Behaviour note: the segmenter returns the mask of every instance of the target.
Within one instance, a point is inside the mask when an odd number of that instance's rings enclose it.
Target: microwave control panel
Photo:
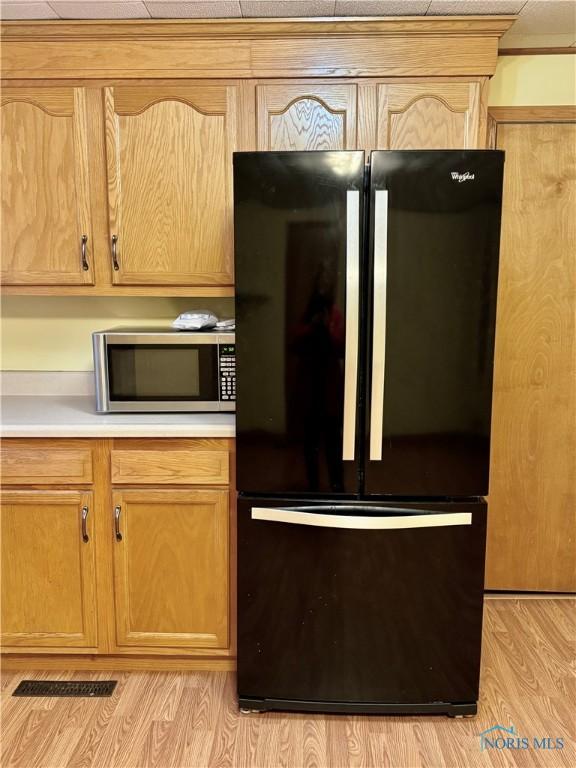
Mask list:
[[[236,375],[235,348],[234,344],[219,345],[219,365],[220,387],[220,401],[236,401]]]

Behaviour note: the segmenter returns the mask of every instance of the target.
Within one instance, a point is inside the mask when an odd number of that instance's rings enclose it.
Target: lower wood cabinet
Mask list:
[[[96,574],[92,492],[81,490],[54,491],[44,490],[14,491],[2,492],[1,542],[1,618],[3,646],[22,652],[26,647],[64,649],[95,648],[97,644],[96,599]]]
[[[224,490],[176,490],[128,489],[112,493],[115,516],[114,581],[116,612],[116,638],[119,646],[150,646],[168,648],[225,648],[228,644],[228,493]]]
[[[155,669],[154,656],[165,664],[196,663],[205,669],[224,664],[235,654],[231,605],[234,594],[230,496],[228,484],[231,441],[198,439],[149,439],[144,440],[68,439],[12,439],[3,441],[1,509],[1,639],[4,663],[25,664],[32,654],[38,669],[58,662],[49,655],[67,655],[59,662],[70,668],[99,668],[99,660],[109,668],[115,658],[123,668],[140,660],[141,668]]]

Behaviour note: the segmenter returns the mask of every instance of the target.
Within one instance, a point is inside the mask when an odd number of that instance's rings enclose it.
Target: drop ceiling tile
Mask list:
[[[134,0],[50,0],[50,5],[60,18],[65,19],[110,19],[133,18],[149,18],[149,14],[143,2]]]
[[[556,34],[576,34],[576,0],[528,0],[513,28],[515,35],[526,34],[537,35],[549,33]]]
[[[37,19],[54,19],[59,17],[54,10],[49,6],[47,2],[28,2],[20,0],[12,0],[12,2],[2,1],[0,9],[0,17],[4,20],[8,21],[12,20]]]
[[[309,17],[334,16],[335,0],[240,0],[241,8],[243,17]]]
[[[525,4],[527,0],[432,0],[427,11],[427,15],[489,15],[494,14],[499,15],[515,14],[519,13]]]
[[[232,18],[241,17],[240,0],[143,0],[152,18]]]
[[[430,4],[430,0],[336,0],[335,11],[335,16],[400,16],[425,15]]]

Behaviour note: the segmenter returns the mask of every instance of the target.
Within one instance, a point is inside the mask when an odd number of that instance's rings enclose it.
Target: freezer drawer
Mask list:
[[[347,504],[240,497],[238,511],[238,686],[240,702],[243,707],[338,711],[429,711],[473,713],[476,709],[480,662],[486,517],[486,504],[482,501],[455,503],[396,503],[388,505],[357,502]]]

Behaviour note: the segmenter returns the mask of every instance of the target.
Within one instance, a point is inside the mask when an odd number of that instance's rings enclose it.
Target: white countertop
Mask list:
[[[21,437],[188,437],[229,438],[235,436],[235,415],[227,413],[96,414],[95,409],[94,382],[92,372],[9,371],[0,373],[0,385],[2,393],[0,400],[0,438]]]
[[[202,413],[194,414],[175,413],[160,414],[96,414],[93,396],[7,395],[1,398],[1,419],[0,436],[4,438],[22,437],[190,437],[230,438],[235,436],[235,414]]]

